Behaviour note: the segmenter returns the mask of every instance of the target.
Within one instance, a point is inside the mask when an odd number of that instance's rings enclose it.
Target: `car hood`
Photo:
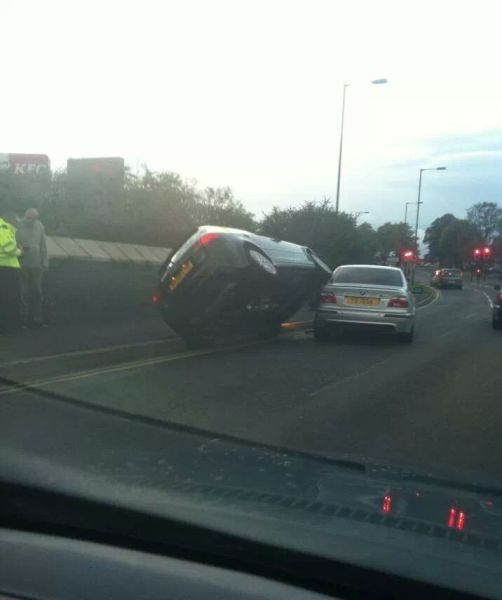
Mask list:
[[[40,499],[34,491],[65,499],[65,506],[76,500],[192,524],[236,536],[378,568],[419,578],[430,575],[423,565],[432,558],[434,578],[440,561],[454,562],[466,576],[474,564],[485,585],[501,580],[502,496],[497,488],[441,479],[425,473],[366,462],[303,455],[173,424],[161,424],[45,394],[23,393],[0,403],[0,480],[3,492],[0,516],[42,518],[58,524],[64,517],[80,528],[92,525],[78,521],[85,511],[61,512],[50,510],[40,513]],[[441,574],[449,584],[450,570]],[[460,583],[467,585],[472,578]]]

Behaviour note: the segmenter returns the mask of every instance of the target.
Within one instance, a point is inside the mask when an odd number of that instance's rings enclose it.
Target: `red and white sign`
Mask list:
[[[47,172],[50,170],[50,161],[48,156],[43,154],[5,154],[0,153],[0,172],[10,171],[15,174],[39,174]]]

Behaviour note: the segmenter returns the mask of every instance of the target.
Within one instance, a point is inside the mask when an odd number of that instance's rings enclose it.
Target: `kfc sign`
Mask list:
[[[24,175],[29,174],[39,174],[48,172],[50,169],[50,163],[48,155],[38,154],[0,154],[0,172],[10,171],[11,173]]]

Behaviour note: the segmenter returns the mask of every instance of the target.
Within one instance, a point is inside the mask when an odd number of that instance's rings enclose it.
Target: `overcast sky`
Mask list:
[[[375,224],[404,218],[404,202],[416,200],[419,168],[445,165],[448,170],[424,174],[422,226],[448,210],[464,217],[466,207],[477,201],[502,201],[500,181],[502,176],[502,3],[481,1],[246,0],[76,1],[2,1],[0,5],[2,73],[2,119],[0,152],[39,152],[49,154],[54,167],[64,166],[67,157],[119,155],[134,168],[145,162],[152,170],[173,170],[204,185],[227,185],[258,216],[275,205],[286,206],[335,195],[342,86],[349,81],[340,208],[347,211],[368,210],[367,220]],[[370,79],[388,77],[388,85],[372,86]]]

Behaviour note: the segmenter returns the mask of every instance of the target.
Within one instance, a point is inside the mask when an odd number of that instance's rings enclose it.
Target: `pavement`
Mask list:
[[[429,472],[444,477],[502,485],[502,371],[501,366],[502,332],[492,330],[489,304],[494,287],[466,282],[463,290],[445,290],[419,299],[415,342],[411,345],[398,344],[393,338],[356,334],[323,345],[314,341],[309,324],[312,315],[307,310],[295,317],[278,338],[259,342],[242,341],[210,349],[188,351],[157,317],[144,323],[110,324],[98,329],[24,332],[0,348],[0,375],[9,380],[0,387],[0,400],[16,396],[21,402],[28,385],[91,404],[157,420],[185,425],[262,444],[331,457],[382,463]]]

